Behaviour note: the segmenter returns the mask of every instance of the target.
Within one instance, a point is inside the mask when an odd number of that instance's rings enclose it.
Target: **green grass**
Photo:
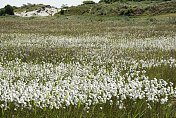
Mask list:
[[[108,101],[106,104],[98,104],[91,107],[90,108],[89,110],[84,110],[84,106],[82,106],[79,108],[76,106],[71,106],[63,108],[58,109],[54,109],[50,110],[49,108],[46,108],[46,110],[43,110],[38,108],[31,110],[18,108],[14,110],[12,109],[15,108],[12,104],[11,106],[11,110],[4,111],[4,116],[5,118],[7,117],[22,118],[23,117],[28,118],[34,117],[41,118],[45,117],[58,118],[68,118],[72,117],[79,118],[98,118],[96,117],[103,118],[114,118],[112,117],[121,118],[127,118],[125,117],[132,118],[140,118],[138,117],[147,118],[156,118],[161,117],[159,118],[171,117],[175,117],[176,115],[174,111],[176,110],[176,107],[173,105],[169,107],[167,104],[163,105],[155,104],[151,103],[151,105],[152,109],[149,109],[147,103],[141,100],[138,100],[134,102],[132,102],[129,100],[130,101],[126,101],[126,103],[128,106],[128,107],[122,110],[118,110],[120,109],[116,106],[118,105],[109,105]],[[2,117],[2,111],[0,114]],[[102,110],[101,108],[102,106]]]
[[[47,17],[43,18],[37,17],[23,18],[17,17],[13,18],[5,17],[0,17],[0,32],[27,33],[41,33],[45,35],[50,35],[48,34],[57,35],[83,36],[86,32],[91,35],[98,36],[103,36],[107,35],[107,33],[113,34],[113,36],[119,37],[123,37],[125,34],[125,37],[143,38],[157,36],[162,36],[160,35],[166,36],[170,34],[170,32],[175,32],[175,16],[157,17],[154,16],[152,17],[147,16],[143,17],[124,17],[126,16],[118,17],[113,17],[87,16],[63,16],[59,17]],[[167,28],[167,31],[163,30]],[[5,29],[9,29],[8,31]],[[49,24],[51,25],[46,25]],[[144,35],[139,35],[142,34]]]

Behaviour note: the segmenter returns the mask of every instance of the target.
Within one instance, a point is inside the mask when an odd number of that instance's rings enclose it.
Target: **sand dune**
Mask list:
[[[48,5],[48,6],[43,7],[36,9],[37,10],[26,12],[28,11],[19,12],[15,12],[15,15],[18,16],[24,17],[39,16],[54,16],[54,14],[58,13],[60,10],[60,8],[55,8]]]

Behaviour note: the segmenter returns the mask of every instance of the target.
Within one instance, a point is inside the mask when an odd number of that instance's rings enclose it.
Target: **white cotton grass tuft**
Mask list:
[[[73,105],[77,105],[82,100],[81,104],[86,103],[90,106],[96,103],[101,102],[106,103],[106,101],[110,100],[110,104],[112,104],[111,98],[115,95],[117,99],[121,101],[120,103],[116,102],[120,109],[124,107],[122,102],[128,98],[135,100],[135,99],[141,99],[145,99],[149,102],[159,102],[163,104],[167,102],[169,96],[175,96],[176,91],[173,86],[173,83],[168,83],[164,80],[160,79],[158,81],[155,77],[153,80],[149,80],[147,76],[143,73],[142,75],[132,79],[128,79],[128,82],[126,82],[125,77],[120,75],[116,75],[116,73],[119,73],[118,66],[116,64],[116,69],[112,70],[110,75],[106,73],[102,73],[105,68],[99,68],[99,71],[96,73],[101,73],[101,75],[94,75],[91,71],[93,68],[89,65],[84,66],[76,64],[67,64],[61,63],[54,66],[49,63],[41,64],[37,64],[33,65],[22,62],[19,58],[15,60],[10,62],[9,61],[7,66],[0,65],[1,68],[0,73],[0,85],[1,83],[0,92],[1,94],[0,101],[8,102],[10,100],[11,102],[16,101],[15,106],[22,105],[31,109],[32,106],[31,101],[36,101],[36,106],[42,108],[48,106],[58,108],[62,107],[65,103],[66,106]],[[82,73],[87,74],[87,76],[91,76],[94,78],[89,80],[86,76],[81,78]],[[16,82],[16,77],[19,73],[19,70],[21,75],[18,80]],[[125,61],[123,59],[123,64],[131,62],[131,60]],[[132,67],[133,73],[137,73],[134,67]],[[73,76],[64,76],[69,72]],[[132,73],[130,73],[127,77],[131,77]],[[1,108],[6,106],[3,104],[1,104]],[[31,80],[31,76],[36,79]],[[122,60],[119,60],[119,64],[120,64]],[[25,79],[24,80],[23,75],[25,75]],[[155,62],[158,64],[161,62]],[[62,72],[59,70],[64,70]],[[58,78],[60,78],[58,83]],[[150,61],[146,63],[150,63]],[[138,65],[142,65],[136,63]],[[47,68],[50,66],[51,68]],[[42,76],[42,80],[40,79]]]
[[[168,66],[171,68],[176,68],[176,60],[171,57],[167,59],[146,59],[148,60],[142,59],[138,60],[132,57],[126,58],[120,57],[120,55],[126,55],[128,49],[134,49],[133,53],[137,53],[139,50],[142,52],[149,48],[150,49],[175,50],[174,43],[175,39],[171,38],[167,40],[163,37],[154,40],[150,39],[143,40],[139,39],[133,40],[119,40],[115,41],[107,38],[97,37],[87,37],[86,39],[76,38],[71,38],[48,36],[47,37],[36,35],[12,34],[2,34],[5,35],[9,35],[12,37],[17,37],[13,39],[15,40],[3,41],[0,44],[3,51],[10,46],[18,48],[26,48],[29,52],[33,49],[38,49],[44,47],[48,49],[53,49],[61,47],[68,49],[71,47],[74,49],[79,49],[81,50],[73,54],[77,55],[69,62],[62,61],[53,63],[43,61],[40,63],[28,62],[23,62],[22,59],[16,58],[13,60],[7,60],[5,56],[1,56],[0,69],[0,101],[2,101],[1,108],[8,108],[7,102],[13,102],[16,107],[22,107],[32,109],[33,105],[31,101],[35,101],[36,107],[43,108],[48,107],[52,109],[66,108],[66,106],[83,104],[86,105],[87,110],[93,105],[99,103],[105,103],[109,101],[111,105],[114,104],[118,105],[119,109],[125,108],[123,102],[127,99],[135,100],[140,99],[145,99],[148,104],[148,106],[151,110],[150,102],[157,102],[164,104],[168,101],[171,96],[176,98],[176,88],[174,88],[174,83],[165,81],[161,78],[149,78],[146,70],[153,67]],[[61,56],[63,60],[67,54]],[[28,54],[24,52],[23,56],[28,56]],[[117,99],[116,101],[112,100],[113,96]],[[74,61],[75,58],[79,58],[78,61]],[[157,45],[158,41],[160,45]]]

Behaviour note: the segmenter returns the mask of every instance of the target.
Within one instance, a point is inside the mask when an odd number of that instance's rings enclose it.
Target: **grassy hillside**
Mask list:
[[[170,13],[176,13],[176,0],[171,0],[173,1],[148,1],[134,2],[130,1],[126,2],[117,2],[109,4],[104,3],[90,4],[84,4],[77,6],[70,7],[65,10],[64,13],[66,15],[96,15],[117,16],[123,15],[130,16],[148,15],[154,15]]]
[[[169,31],[170,32],[176,32],[176,14],[169,14],[165,15],[135,17],[131,17],[123,16],[117,17],[95,16],[78,16],[74,15],[70,16],[50,17],[26,17],[28,18],[9,16],[1,16],[0,19],[0,32],[3,33],[18,33],[16,32],[25,33],[35,33],[50,34],[58,36],[63,35],[72,36],[83,35],[86,33],[90,34],[94,36],[106,36],[108,31],[115,35],[115,37],[119,37],[119,35],[123,34],[128,37],[133,38],[135,33],[136,33],[135,37],[138,38],[144,38],[156,36],[167,36]],[[162,29],[167,29],[167,32],[166,32]],[[141,34],[146,34],[146,36],[142,35],[138,35]],[[157,31],[154,34],[153,31]],[[128,33],[131,32],[131,34]],[[152,25],[153,27],[150,26]]]
[[[17,12],[19,12],[28,11],[26,12],[31,11],[36,10],[36,9],[47,6],[48,5],[39,4],[35,5],[37,4],[32,4],[28,3],[27,6],[25,3],[23,6],[19,7],[15,7],[14,11]]]

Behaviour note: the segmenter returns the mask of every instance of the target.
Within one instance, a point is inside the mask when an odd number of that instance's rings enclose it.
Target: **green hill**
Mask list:
[[[47,6],[48,5],[38,4],[33,4],[27,3],[29,4],[24,4],[20,7],[14,7],[14,11],[16,12],[20,12],[27,11],[27,12],[35,10],[39,8]]]
[[[173,1],[146,1],[136,2],[132,1],[122,2],[114,2],[109,4],[102,2],[104,3],[88,4],[84,4],[67,8],[62,11],[62,14],[67,15],[87,15],[104,16],[119,16],[123,15],[130,16],[150,15],[157,15],[171,13],[176,13],[176,0],[171,0]]]

